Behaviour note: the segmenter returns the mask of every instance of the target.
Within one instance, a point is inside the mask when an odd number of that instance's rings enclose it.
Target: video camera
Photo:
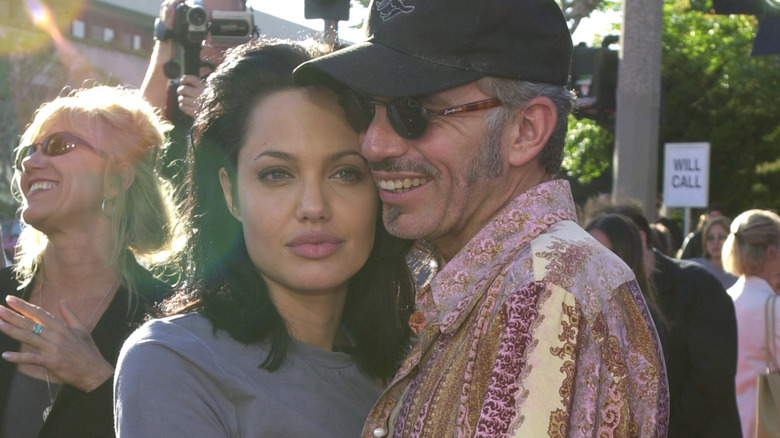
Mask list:
[[[176,8],[174,26],[174,37],[181,45],[194,44],[201,44],[210,33],[212,42],[223,44],[240,44],[248,41],[256,34],[252,11],[223,11],[217,10],[211,11],[211,22],[207,11],[203,5],[202,0],[193,0],[178,4]]]
[[[176,6],[174,20],[173,39],[183,47],[183,70],[176,61],[169,61],[163,68],[168,79],[167,92],[166,117],[175,124],[191,124],[192,119],[181,112],[178,107],[176,90],[180,83],[179,79],[182,73],[189,75],[200,75],[200,68],[202,64],[200,57],[201,48],[204,40],[210,35],[212,42],[217,44],[236,45],[244,43],[250,40],[257,34],[252,11],[233,11],[211,10],[211,18],[209,22],[209,12],[204,8],[202,0],[189,0]]]

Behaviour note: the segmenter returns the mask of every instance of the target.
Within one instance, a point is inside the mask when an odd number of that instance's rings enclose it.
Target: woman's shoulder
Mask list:
[[[126,343],[128,348],[133,345],[142,345],[142,348],[163,349],[184,357],[230,355],[245,347],[224,332],[216,330],[208,319],[199,313],[194,312],[153,319],[145,323],[131,335]]]
[[[688,259],[687,260],[698,263],[705,266],[709,267],[711,264],[711,263],[708,259],[701,257],[696,257]]]
[[[15,272],[13,266],[7,266],[0,269],[0,303],[5,304],[5,297],[9,295],[20,296],[23,294],[23,290],[19,289],[20,285]]]
[[[206,339],[212,336],[213,329],[209,321],[204,317],[197,313],[187,313],[183,314],[152,319],[146,322],[133,333],[129,340],[149,341],[153,342],[164,343],[174,339],[178,342],[189,339]]]
[[[18,282],[16,278],[15,273],[12,266],[6,266],[0,269],[0,289],[5,295],[12,289],[16,289],[18,286]]]
[[[149,320],[131,334],[123,346],[120,360],[126,367],[128,363],[138,367],[178,367],[182,369],[197,369],[210,374],[232,374],[228,370],[244,367],[242,358],[259,346],[248,347],[239,343],[223,332],[215,331],[209,320],[198,313],[188,313]],[[255,349],[253,357],[258,357]],[[251,366],[257,366],[256,360]]]

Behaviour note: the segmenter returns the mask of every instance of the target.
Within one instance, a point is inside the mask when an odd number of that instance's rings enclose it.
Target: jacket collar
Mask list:
[[[423,289],[417,302],[427,321],[439,324],[442,333],[448,333],[459,326],[496,277],[510,264],[515,261],[519,252],[525,249],[531,240],[549,229],[551,225],[564,220],[578,221],[568,181],[562,180],[552,180],[533,187],[516,198],[499,211],[488,224],[473,237],[441,270],[432,280],[429,289]]]

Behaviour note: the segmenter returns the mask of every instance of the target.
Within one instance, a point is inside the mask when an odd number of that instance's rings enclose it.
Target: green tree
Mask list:
[[[663,144],[669,142],[690,142],[707,141],[711,143],[710,200],[723,203],[733,215],[752,207],[780,209],[780,117],[777,111],[780,106],[780,69],[774,57],[749,57],[756,26],[755,17],[739,15],[726,16],[691,10],[688,0],[667,0],[664,5],[664,24],[662,69],[663,79],[663,106],[660,132],[659,163],[663,163]],[[576,120],[572,117],[569,122],[570,132],[567,138],[565,166],[568,177],[580,183],[586,183],[611,171],[613,140],[612,134],[589,119]],[[662,183],[663,169],[659,166],[659,184]]]
[[[662,143],[671,142],[707,141],[711,143],[710,200],[723,203],[733,216],[751,207],[780,209],[780,73],[777,59],[772,57],[750,57],[750,51],[757,26],[755,17],[743,15],[722,16],[691,10],[686,0],[666,1],[664,8],[665,23],[663,41],[664,111],[660,135]]]
[[[614,140],[614,134],[611,129],[606,129],[590,119],[579,119],[570,115],[566,140],[567,147],[563,162],[563,167],[569,176],[575,178],[579,183],[586,184],[599,177],[610,169]]]

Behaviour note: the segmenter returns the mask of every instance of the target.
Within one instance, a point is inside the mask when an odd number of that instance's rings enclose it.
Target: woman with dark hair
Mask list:
[[[312,51],[296,43],[252,42],[233,50],[209,80],[194,127],[194,146],[189,181],[189,218],[193,232],[189,245],[191,259],[186,286],[166,305],[171,316],[149,322],[132,336],[124,346],[115,385],[116,428],[119,436],[358,436],[368,412],[405,355],[411,332],[408,323],[413,301],[412,279],[404,259],[412,244],[389,235],[382,224],[378,194],[364,158],[359,153],[358,136],[345,120],[333,91],[294,85],[291,74],[295,66],[312,57]]]
[[[613,252],[625,262],[634,273],[643,295],[648,304],[653,319],[662,341],[662,347],[666,346],[666,340],[663,329],[663,320],[659,312],[655,296],[655,289],[652,283],[652,278],[646,271],[644,261],[644,247],[639,228],[628,218],[620,214],[602,214],[594,218],[584,227],[594,238]]]

